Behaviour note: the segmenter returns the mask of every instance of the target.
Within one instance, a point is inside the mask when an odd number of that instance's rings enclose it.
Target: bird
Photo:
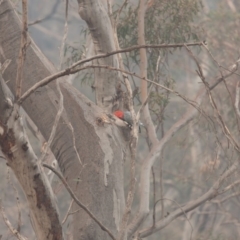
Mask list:
[[[131,129],[133,124],[132,116],[131,115],[130,111],[126,111],[118,110],[114,112],[113,111],[113,115],[114,115],[118,118],[125,122],[127,126]],[[140,126],[144,126],[143,123],[139,122],[139,133],[140,131]]]

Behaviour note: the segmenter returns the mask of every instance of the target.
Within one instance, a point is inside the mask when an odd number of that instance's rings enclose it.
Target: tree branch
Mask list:
[[[148,97],[148,85],[147,81],[144,81],[144,78],[147,78],[147,58],[146,49],[141,47],[140,52],[140,75],[142,79],[141,84],[141,100],[142,104],[146,102]],[[158,144],[158,139],[156,133],[155,128],[152,121],[149,110],[148,103],[146,103],[146,104],[143,108],[143,122],[147,130],[148,138],[150,139],[152,146]],[[145,13],[147,8],[147,4],[146,0],[140,0],[140,3],[138,13],[138,41],[139,45],[145,45],[145,23],[144,25]]]
[[[12,103],[11,99],[3,94],[4,95],[0,95],[0,103],[6,103],[0,106],[0,143],[1,149],[7,161],[8,166],[11,168],[22,187],[31,210],[31,217],[36,235],[38,239],[63,239],[62,230],[58,215],[57,206],[46,176],[44,173],[30,144],[23,125],[22,119],[19,112],[19,106]],[[0,73],[0,92],[6,93],[3,89],[8,89]]]
[[[188,203],[180,209],[180,208],[176,210],[170,214],[165,218],[156,223],[155,229],[151,228],[145,229],[139,232],[139,236],[143,238],[148,236],[155,232],[156,232],[162,229],[178,217],[192,210],[205,202],[214,198],[220,194],[219,189],[224,180],[238,169],[239,164],[237,161],[236,163],[232,165],[229,169],[225,171],[222,175],[207,192],[200,197],[195,200]]]
[[[18,60],[17,74],[16,79],[16,98],[18,99],[21,95],[22,88],[23,74],[23,67],[26,55],[27,44],[27,38],[28,24],[28,20],[27,16],[28,12],[27,11],[27,0],[22,0],[22,28],[21,43]]]
[[[34,87],[32,87],[25,92],[18,101],[19,105],[20,104],[32,93],[38,88],[43,86],[52,81],[62,76],[63,76],[75,73],[81,70],[81,69],[85,69],[87,68],[82,68],[79,70],[74,70],[74,68],[78,66],[87,62],[89,62],[96,59],[104,58],[120,53],[132,51],[137,49],[146,48],[171,48],[184,47],[184,45],[189,46],[200,46],[204,44],[203,42],[199,42],[197,43],[170,44],[152,45],[142,45],[138,46],[138,45],[124,49],[113,51],[109,53],[96,55],[96,56],[81,60],[75,63],[71,66],[59,72],[47,77],[44,79],[35,84]]]
[[[198,110],[189,106],[186,112],[179,121],[174,124],[166,133],[162,139],[160,140],[158,145],[154,146],[146,158],[143,164],[141,169],[140,182],[141,188],[140,199],[140,203],[139,207],[138,212],[129,225],[128,230],[128,238],[133,234],[142,223],[148,214],[149,212],[149,206],[150,184],[150,176],[151,168],[156,160],[162,152],[163,148],[168,141],[173,137],[175,133],[192,120],[194,116],[198,113]],[[201,88],[198,93],[196,98],[194,102],[199,105],[204,97],[206,93],[205,88]],[[211,90],[219,83],[224,79],[220,77],[208,88]],[[237,69],[237,63],[233,65],[233,70],[236,71]],[[225,78],[231,75],[225,75],[224,78]]]
[[[82,203],[81,202],[75,195],[66,181],[63,177],[57,170],[50,166],[46,164],[41,164],[45,167],[49,169],[57,175],[58,177],[62,182],[66,188],[70,195],[74,200],[78,206],[79,206],[95,221],[103,231],[107,232],[110,237],[114,240],[115,240],[115,238],[112,233],[111,233],[109,229],[108,229],[98,220],[88,208]]]
[[[201,67],[199,63],[194,55],[190,49],[186,46],[185,47],[195,62],[198,68],[198,71],[196,70],[200,78],[204,84],[211,104],[213,109],[214,109],[216,114],[216,118],[219,120],[218,122],[223,132],[223,133],[226,137],[239,152],[240,152],[240,147],[239,147],[237,142],[234,138],[227,126],[217,106],[210,90],[211,90],[208,83],[205,78]],[[221,76],[226,87],[225,78],[220,70],[221,74]],[[234,112],[235,112],[235,108],[233,107],[234,108]],[[234,107],[234,104],[233,105]]]
[[[11,223],[8,219],[4,212],[4,210],[1,204],[1,200],[0,202],[0,211],[4,221],[6,225],[15,237],[19,240],[27,240],[27,238],[23,237],[19,232],[18,230],[13,227]]]
[[[195,107],[197,107],[195,103],[189,99],[185,97],[178,92],[161,84],[155,82],[144,77],[144,78],[139,75],[135,73],[131,72],[121,69],[104,65],[88,65],[81,68],[75,69],[66,69],[41,80],[26,91],[19,100],[18,102],[21,103],[35,91],[40,87],[44,86],[53,81],[59,77],[70,74],[73,74],[80,71],[91,68],[105,68],[113,71],[117,71],[131,75],[139,79],[146,81],[164,89],[178,96],[188,103]],[[224,76],[227,77],[233,74],[232,72],[228,75]],[[143,107],[147,102],[147,101],[142,104]],[[214,87],[221,82],[220,80]]]

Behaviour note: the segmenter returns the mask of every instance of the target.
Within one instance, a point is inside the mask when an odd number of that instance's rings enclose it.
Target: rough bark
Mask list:
[[[121,211],[124,205],[124,201],[122,167],[122,158],[121,143],[118,136],[117,128],[111,125],[97,125],[97,118],[102,116],[102,110],[63,80],[60,84],[64,100],[64,111],[59,122],[54,140],[51,146],[51,149],[56,158],[63,173],[69,184],[76,194],[102,222],[106,226],[115,234],[117,229]],[[14,92],[17,66],[17,53],[19,52],[20,40],[20,22],[10,3],[6,0],[1,3],[0,12],[0,61],[2,62],[7,59],[11,59],[11,63],[4,73],[4,79],[9,80],[8,85],[12,92]],[[25,110],[41,132],[45,139],[49,138],[56,114],[59,107],[59,99],[55,82],[40,88],[24,101],[23,106]],[[56,71],[51,64],[42,54],[32,41],[30,46],[28,47],[23,76],[23,93],[35,83]],[[102,231],[85,212],[81,211],[73,216],[74,226],[74,230],[73,239],[108,239],[107,234]],[[75,137],[77,153],[74,149],[73,133]],[[74,131],[70,128],[70,122]]]
[[[13,171],[23,189],[31,210],[31,218],[37,239],[61,240],[63,237],[62,229],[58,213],[57,206],[52,190],[49,186],[49,182],[37,158],[32,149],[22,123],[22,119],[20,115],[19,106],[13,103],[11,93],[10,95],[0,73],[0,129],[0,143],[1,149],[7,160],[7,164]]]

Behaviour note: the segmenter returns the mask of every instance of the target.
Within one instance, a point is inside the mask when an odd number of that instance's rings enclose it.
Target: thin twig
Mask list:
[[[27,40],[28,22],[28,18],[27,13],[28,15],[27,8],[27,4],[28,4],[27,0],[22,0],[22,27],[21,42],[18,60],[17,72],[16,79],[16,98],[19,99],[21,95],[22,88],[23,74],[23,67],[26,55],[27,45],[28,45]]]
[[[149,95],[148,92],[148,82],[143,79],[147,78],[148,74],[147,72],[148,68],[147,53],[145,48],[140,48],[142,49],[139,49],[140,62],[139,66],[140,70],[140,75],[142,78],[140,87],[141,87],[140,95],[142,104],[144,105],[143,110],[143,122],[147,131],[147,135],[152,147],[158,144],[158,140],[154,125],[152,119],[150,115],[149,108],[147,101]],[[141,46],[146,44],[145,39],[145,14],[148,7],[147,2],[146,0],[140,0],[139,2],[139,6],[137,15],[138,21],[138,42]]]
[[[107,232],[110,237],[114,240],[116,240],[115,238],[108,228],[105,227],[94,215],[81,201],[77,198],[64,178],[57,170],[50,166],[46,164],[41,164],[45,167],[49,169],[55,173],[62,182],[66,188],[70,195],[74,200],[78,206],[79,206],[95,221],[103,231]]]
[[[152,88],[154,84],[152,83],[150,83],[150,86],[148,90],[148,95],[144,102],[142,103],[140,108],[136,115],[137,120],[137,122],[140,117],[140,115],[146,105],[147,104],[150,97]],[[159,54],[157,61],[156,67],[155,74],[153,82],[156,82],[156,78],[158,77],[156,77],[158,70],[159,63],[161,58]],[[142,78],[142,80],[145,80],[145,78]]]
[[[220,194],[222,194],[230,190],[235,187],[235,186],[240,184],[240,180],[238,180],[234,182],[229,185],[221,190]]]
[[[236,193],[232,193],[231,195],[226,196],[226,197],[219,200],[217,200],[221,203],[223,203],[230,199],[234,197],[236,197],[240,195],[240,192],[234,192]]]
[[[4,210],[1,203],[1,199],[0,201],[0,211],[4,221],[6,225],[12,233],[18,240],[27,240],[27,238],[23,237],[12,225],[10,221],[8,219],[4,212]]]
[[[59,81],[61,80],[57,80],[57,84],[56,82],[58,92],[59,92],[60,97],[59,104],[59,109],[55,118],[55,120],[52,128],[51,133],[46,146],[45,150],[42,154],[40,158],[40,162],[44,161],[44,159],[48,150],[49,148],[50,150],[50,145],[51,145],[56,133],[57,127],[62,113],[64,108],[63,103],[63,95],[60,88]]]
[[[72,199],[70,204],[69,205],[68,209],[65,216],[62,221],[62,226],[66,221],[67,219],[70,214],[70,211],[72,207],[72,205],[74,201],[74,199]]]
[[[234,101],[234,100],[231,94],[224,78],[223,71],[222,73],[221,67],[220,65],[214,57],[213,55],[207,46],[207,45],[204,44],[203,47],[205,48],[212,59],[216,64],[218,67],[220,73],[223,79],[223,80],[225,87],[226,88],[231,100],[232,106],[233,104],[233,109],[235,114],[238,128],[238,130],[240,130],[239,127],[238,115],[237,111],[234,106],[235,106]]]
[[[199,42],[195,43],[177,44],[171,44],[151,45],[138,45],[134,46],[124,49],[120,49],[109,53],[96,55],[96,56],[85,59],[78,61],[71,66],[67,68],[66,69],[52,75],[40,81],[32,87],[25,92],[18,101],[19,105],[20,104],[32,93],[38,88],[43,86],[47,84],[53,80],[62,76],[63,76],[75,73],[86,68],[74,69],[76,67],[87,62],[89,62],[96,59],[109,57],[110,56],[120,53],[132,51],[137,49],[146,48],[172,48],[183,47],[184,45],[189,46],[200,46],[205,43]]]
[[[197,72],[200,78],[204,84],[209,97],[210,102],[212,106],[215,111],[216,115],[216,117],[219,121],[218,122],[222,129],[223,133],[226,137],[232,144],[238,152],[240,152],[240,148],[237,142],[234,138],[227,126],[218,108],[212,95],[211,90],[209,85],[206,81],[201,67],[199,63],[194,55],[190,49],[186,46],[185,47],[195,62],[198,68],[198,70]],[[225,77],[223,75],[222,80],[223,82],[225,78]]]
[[[139,120],[140,116],[141,113],[148,102],[151,92],[152,88],[154,84],[153,83],[149,83],[151,84],[149,88],[148,95],[144,102],[142,103],[140,108],[139,109],[139,110],[136,115],[137,122]]]
[[[124,7],[127,3],[128,0],[125,0],[119,9],[117,13],[116,20],[115,18],[114,25],[114,29],[118,29],[117,28],[119,22],[119,18],[122,11]]]
[[[239,102],[240,89],[240,85],[239,80],[236,87],[235,105],[235,107],[238,117],[240,118]]]
[[[182,207],[178,208],[163,219],[159,220],[156,224],[155,228],[153,230],[151,227],[141,230],[140,235],[143,238],[148,236],[153,233],[162,229],[178,217],[184,215],[188,212],[194,209],[207,201],[209,201],[219,195],[219,189],[221,185],[225,179],[236,171],[238,170],[239,164],[240,163],[236,162],[226,170],[212,186],[207,192],[195,200],[189,202]]]
[[[140,203],[138,213],[134,216],[132,220],[128,226],[128,237],[132,236],[135,232],[146,216],[149,210],[149,204],[150,182],[150,174],[151,168],[159,155],[161,156],[163,149],[165,145],[173,136],[180,129],[188,123],[193,119],[197,113],[196,109],[189,107],[185,114],[165,133],[164,137],[160,140],[158,145],[154,147],[145,159],[143,166],[142,164],[140,182],[142,190],[140,194]],[[204,88],[201,88],[198,92],[196,99],[195,98],[196,103],[201,104],[202,100],[206,93]],[[168,220],[168,221],[164,218],[160,225],[160,229],[164,227],[174,219],[179,216],[173,214]],[[210,90],[214,88],[218,84],[222,81],[222,77],[219,77],[211,87],[210,85]],[[232,70],[235,71],[237,70],[237,63],[233,65]],[[143,235],[149,235],[149,231],[146,231]],[[230,76],[234,73],[233,71],[230,75],[226,75],[225,78]],[[157,229],[151,231],[157,231]],[[199,201],[203,199],[200,198]]]
[[[8,179],[9,183],[12,187],[14,189],[16,201],[17,202],[18,216],[18,224],[17,231],[20,232],[21,230],[22,223],[21,214],[21,209],[19,200],[19,196],[18,191],[14,184],[13,183],[10,178],[10,168],[8,168]]]
[[[158,200],[154,203],[156,209],[156,205],[160,202],[164,202],[162,201],[166,200],[170,201],[176,204],[178,209],[179,209],[183,212],[182,213],[188,222],[191,228],[190,240],[192,239],[193,227],[189,219],[186,214],[186,213],[183,208],[179,203],[174,200],[167,198],[163,198]],[[168,214],[167,215],[168,217]]]
[[[58,6],[60,3],[60,1],[55,1],[55,3],[50,12],[44,17],[40,19],[38,19],[32,22],[28,23],[28,26],[31,26],[37,24],[41,22],[43,22],[53,17],[53,16],[56,12],[58,8]]]
[[[163,199],[164,194],[164,190],[163,177],[163,156],[160,156],[160,198]],[[165,212],[164,209],[164,201],[162,199],[161,203],[161,217],[163,220]]]
[[[65,10],[65,20],[64,33],[60,49],[60,64],[59,69],[62,69],[63,65],[64,57],[64,52],[66,51],[64,51],[66,43],[66,41],[68,33],[68,0],[64,0],[66,1]]]
[[[76,143],[76,141],[73,127],[71,123],[69,121],[68,125],[72,133],[73,143],[73,147],[74,149],[80,164],[83,165],[82,161],[81,160],[80,156],[77,150]]]
[[[117,68],[111,67],[107,65],[90,65],[75,69],[67,69],[63,70],[58,73],[57,73],[45,78],[37,83],[25,92],[19,100],[18,103],[20,104],[35,91],[40,87],[41,87],[62,76],[70,74],[73,74],[82,70],[88,69],[91,68],[95,69],[96,68],[105,68],[110,70],[117,71],[131,75],[139,79],[141,79],[148,82],[153,84],[172,93],[173,93],[177,96],[178,96],[188,103],[195,107],[197,107],[194,102],[180,94],[180,93],[161,84],[155,82],[146,78],[144,78],[135,73],[124,70]],[[230,75],[226,75],[225,78],[233,74],[231,73],[228,74]],[[221,82],[220,80],[219,83]]]
[[[2,65],[0,62],[0,74],[2,74],[3,76],[4,72],[10,64],[12,61],[13,60],[7,59],[6,59]]]
[[[37,83],[35,84],[24,93],[18,101],[19,105],[20,104],[35,91],[40,87],[44,87],[43,86],[60,77],[71,74],[90,68],[104,68],[115,71],[119,71],[136,77],[138,78],[154,84],[170,92],[175,94],[175,95],[180,97],[185,101],[189,103],[193,106],[196,107],[192,101],[186,98],[176,91],[165,86],[150,80],[146,78],[143,78],[135,73],[134,73],[124,70],[117,68],[111,67],[107,65],[93,65],[89,66],[85,66],[77,69],[72,68],[68,68],[52,75],[45,78],[41,80]],[[229,77],[233,74],[234,74],[238,67],[238,62],[240,62],[240,60],[238,60],[232,67],[232,71],[225,75],[224,76],[225,79]],[[219,77],[209,88],[210,90],[214,89],[217,85],[223,81],[223,77]],[[192,103],[189,102],[191,101]]]
[[[153,207],[153,223],[152,227],[154,228],[155,227],[156,217],[156,203],[155,205],[156,199],[156,185],[155,176],[154,169],[152,166],[151,170],[152,170],[153,186],[153,204],[154,202]]]

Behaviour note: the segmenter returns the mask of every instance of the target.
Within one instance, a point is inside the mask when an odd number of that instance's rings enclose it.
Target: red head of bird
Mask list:
[[[116,117],[117,117],[123,120],[124,118],[124,112],[120,110],[118,110],[113,113]]]

